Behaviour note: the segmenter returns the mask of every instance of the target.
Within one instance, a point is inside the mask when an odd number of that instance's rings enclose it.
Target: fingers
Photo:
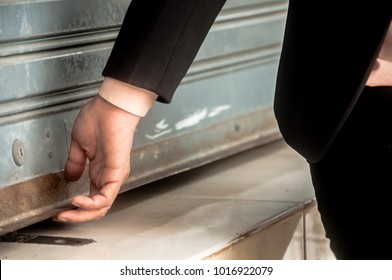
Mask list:
[[[75,210],[71,210],[62,212],[58,214],[54,217],[54,220],[64,222],[83,222],[92,220],[96,220],[100,219],[105,216],[108,211],[113,203],[119,191],[121,185],[117,183],[118,184],[109,184],[103,188],[100,193],[95,195],[91,197],[83,196],[77,196],[73,198],[72,203],[74,206],[79,207]]]
[[[72,204],[79,208],[75,210],[71,210],[62,212],[53,218],[55,220],[63,222],[83,222],[92,220],[96,220],[100,219],[105,216],[110,208],[111,204],[109,204],[107,199],[101,195],[97,195],[91,198],[82,196],[78,196],[73,199]]]
[[[82,175],[85,168],[86,160],[86,156],[85,152],[80,146],[74,139],[72,139],[71,146],[67,161],[65,166],[64,175],[67,180],[71,181],[75,181],[79,179]]]

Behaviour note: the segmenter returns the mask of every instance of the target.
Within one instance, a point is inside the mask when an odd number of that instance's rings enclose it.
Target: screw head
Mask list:
[[[17,139],[15,139],[12,146],[12,153],[13,159],[15,163],[17,166],[21,166],[25,163],[26,151],[24,144],[21,140]]]

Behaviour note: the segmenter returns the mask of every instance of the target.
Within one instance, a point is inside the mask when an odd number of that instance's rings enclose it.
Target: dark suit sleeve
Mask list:
[[[123,23],[108,61],[103,71],[103,75],[155,92],[159,95],[158,101],[169,103],[175,91],[194,59],[210,28],[226,0],[132,0],[125,17]]]

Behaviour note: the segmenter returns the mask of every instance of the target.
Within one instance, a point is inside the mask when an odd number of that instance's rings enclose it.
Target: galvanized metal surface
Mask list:
[[[72,193],[67,193],[68,184],[62,180],[54,182],[47,178],[61,175],[68,152],[70,132],[75,118],[81,106],[97,93],[102,78],[101,73],[111,49],[129,1],[73,0],[63,1],[0,1],[0,133],[1,137],[0,154],[0,226],[4,233],[46,218],[63,207],[67,207]],[[228,1],[206,39],[195,60],[179,88],[171,105],[155,104],[148,117],[142,120],[135,135],[132,172],[125,190],[216,159],[280,137],[273,117],[272,106],[275,77],[283,33],[287,1],[235,0]],[[22,204],[20,199],[26,199],[32,208],[20,208],[15,212],[8,209],[12,200],[12,205]],[[40,192],[61,191],[49,199]],[[84,177],[79,183],[82,190],[88,183],[88,178]],[[49,187],[43,191],[38,185]],[[26,192],[26,188],[32,188],[32,192]]]

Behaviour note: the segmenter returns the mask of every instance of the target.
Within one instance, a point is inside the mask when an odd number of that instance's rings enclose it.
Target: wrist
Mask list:
[[[113,124],[122,124],[122,126],[127,127],[132,130],[136,129],[136,128],[141,117],[134,114],[128,112],[114,105],[98,95],[91,102],[92,109],[90,112],[94,115],[93,120],[96,120],[98,126],[107,125],[113,126]]]

